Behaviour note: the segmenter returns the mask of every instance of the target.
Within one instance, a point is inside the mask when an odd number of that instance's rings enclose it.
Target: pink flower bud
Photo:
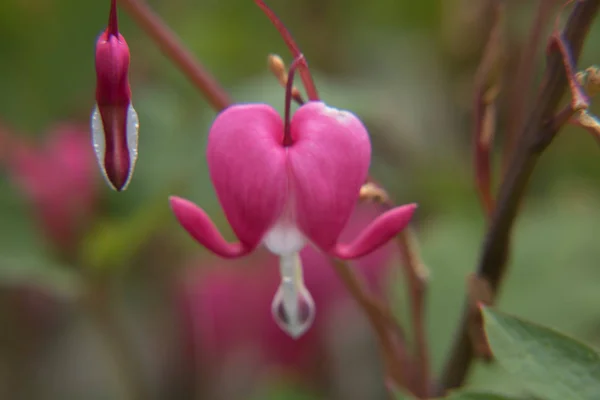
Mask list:
[[[93,112],[91,124],[93,145],[100,168],[109,185],[115,190],[120,191],[125,190],[131,179],[137,158],[138,138],[139,123],[137,114],[131,104],[131,92],[128,77],[130,58],[129,48],[124,38],[118,31],[116,4],[116,0],[112,0],[108,27],[99,37],[96,44],[95,66],[97,79],[96,94],[96,106]]]

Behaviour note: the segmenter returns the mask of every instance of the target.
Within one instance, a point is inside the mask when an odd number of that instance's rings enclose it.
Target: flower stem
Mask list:
[[[285,122],[284,129],[283,146],[287,147],[292,145],[293,141],[291,135],[291,126],[290,122],[291,116],[291,105],[293,89],[293,84],[295,72],[297,68],[303,65],[307,65],[304,57],[301,53],[299,56],[295,58],[290,67],[286,84],[285,97],[285,116],[284,120]]]
[[[357,274],[346,263],[332,258],[332,263],[338,275],[350,293],[364,312],[377,337],[387,376],[393,386],[404,387],[415,395],[419,392],[415,384],[413,362],[406,350],[407,348],[404,337],[404,333],[386,304],[373,296],[366,288]]]
[[[491,156],[496,128],[496,99],[500,91],[501,83],[501,77],[505,55],[505,2],[494,2],[493,7],[494,22],[487,41],[483,55],[475,76],[473,103],[474,119],[473,127],[474,131],[473,138],[475,185],[487,217],[491,217],[494,207],[494,199],[492,193],[492,185]]]
[[[119,37],[118,22],[116,0],[111,0],[111,4],[108,25],[108,30],[109,34],[116,37],[117,38]]]
[[[504,143],[502,151],[502,156],[501,175],[503,176],[508,166],[509,160],[514,148],[518,133],[521,131],[525,112],[529,107],[530,99],[529,94],[535,71],[536,59],[545,28],[548,24],[553,13],[556,1],[538,0],[538,7],[533,25],[531,29],[527,43],[522,50],[519,59],[514,81],[511,86],[508,104],[510,104],[509,115],[511,116],[507,122],[507,127],[504,134]]]
[[[279,32],[291,53],[294,58],[295,59],[301,56],[302,54],[289,31],[274,12],[265,4],[263,0],[255,0],[255,2],[260,9],[264,12]],[[308,97],[310,101],[319,101],[319,96],[317,90],[309,70],[307,62],[299,66],[299,72]]]
[[[183,73],[199,90],[206,98],[210,104],[215,110],[220,111],[232,104],[229,96],[213,77],[202,65],[180,42],[176,36],[148,6],[143,0],[119,0],[121,4],[138,25],[141,27],[163,52]]]
[[[431,384],[430,379],[430,360],[425,317],[425,311],[427,284],[429,272],[421,259],[415,234],[410,227],[405,229],[398,234],[397,239],[404,267],[404,271],[407,278],[410,295],[411,307],[411,316],[414,339],[416,347],[416,356],[417,368],[419,368],[418,379],[418,394],[424,398],[429,398],[429,393]]]
[[[416,372],[413,376],[412,381],[405,382],[405,387],[421,398],[429,398],[429,393],[431,389],[429,345],[427,338],[425,307],[426,293],[429,273],[421,258],[415,232],[410,228],[406,228],[397,235],[396,240],[400,251],[403,270],[408,286],[411,311],[412,332],[416,348],[414,359],[411,359],[410,369]],[[360,200],[382,204],[387,209],[393,208],[394,204],[385,189],[370,176],[367,182],[360,190]],[[396,358],[391,362],[402,363],[401,359]],[[403,382],[394,382],[396,386],[401,386]]]

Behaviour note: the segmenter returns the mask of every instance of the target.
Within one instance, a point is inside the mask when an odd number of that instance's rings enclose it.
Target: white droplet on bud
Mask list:
[[[304,284],[300,259],[298,253],[293,254],[280,257],[280,269],[282,280],[272,302],[272,314],[279,327],[294,338],[298,338],[308,330],[314,321],[316,307],[312,298]]]

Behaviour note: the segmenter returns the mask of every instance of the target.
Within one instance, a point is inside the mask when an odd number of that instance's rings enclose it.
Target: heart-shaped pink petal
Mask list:
[[[283,128],[282,119],[272,107],[264,104],[234,105],[221,112],[214,122],[209,133],[207,151],[207,160],[210,176],[220,203],[232,228],[245,247],[255,248],[268,230],[283,212],[288,196],[288,183],[286,161],[286,149],[282,146]]]
[[[367,178],[371,154],[370,140],[366,128],[356,116],[349,112],[331,108],[320,102],[310,102],[299,108],[291,119],[291,131],[293,143],[288,152],[288,160],[290,168],[290,185],[294,195],[294,205],[296,221],[303,232],[314,244],[326,251],[334,247],[339,236],[356,204],[360,188]]]

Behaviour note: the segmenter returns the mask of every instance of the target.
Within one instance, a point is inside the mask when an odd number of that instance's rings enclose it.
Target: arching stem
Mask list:
[[[291,135],[291,128],[290,124],[291,114],[291,106],[293,87],[293,82],[296,69],[307,64],[303,55],[299,54],[294,60],[290,66],[288,74],[288,78],[286,83],[285,98],[285,113],[284,118],[285,122],[284,129],[283,145],[286,147],[291,146],[293,142]]]
[[[263,0],[255,0],[255,2],[268,17],[279,32],[290,51],[295,59],[301,56],[302,54],[289,31],[273,11],[265,4]],[[299,67],[299,72],[308,97],[310,101],[320,101],[318,93],[306,62],[305,62]]]
[[[173,31],[165,24],[157,14],[153,12],[144,0],[119,0],[120,4],[123,8],[164,54],[193,84],[205,97],[209,103],[216,111],[220,111],[231,105],[232,101],[228,94],[208,71],[180,41]]]

